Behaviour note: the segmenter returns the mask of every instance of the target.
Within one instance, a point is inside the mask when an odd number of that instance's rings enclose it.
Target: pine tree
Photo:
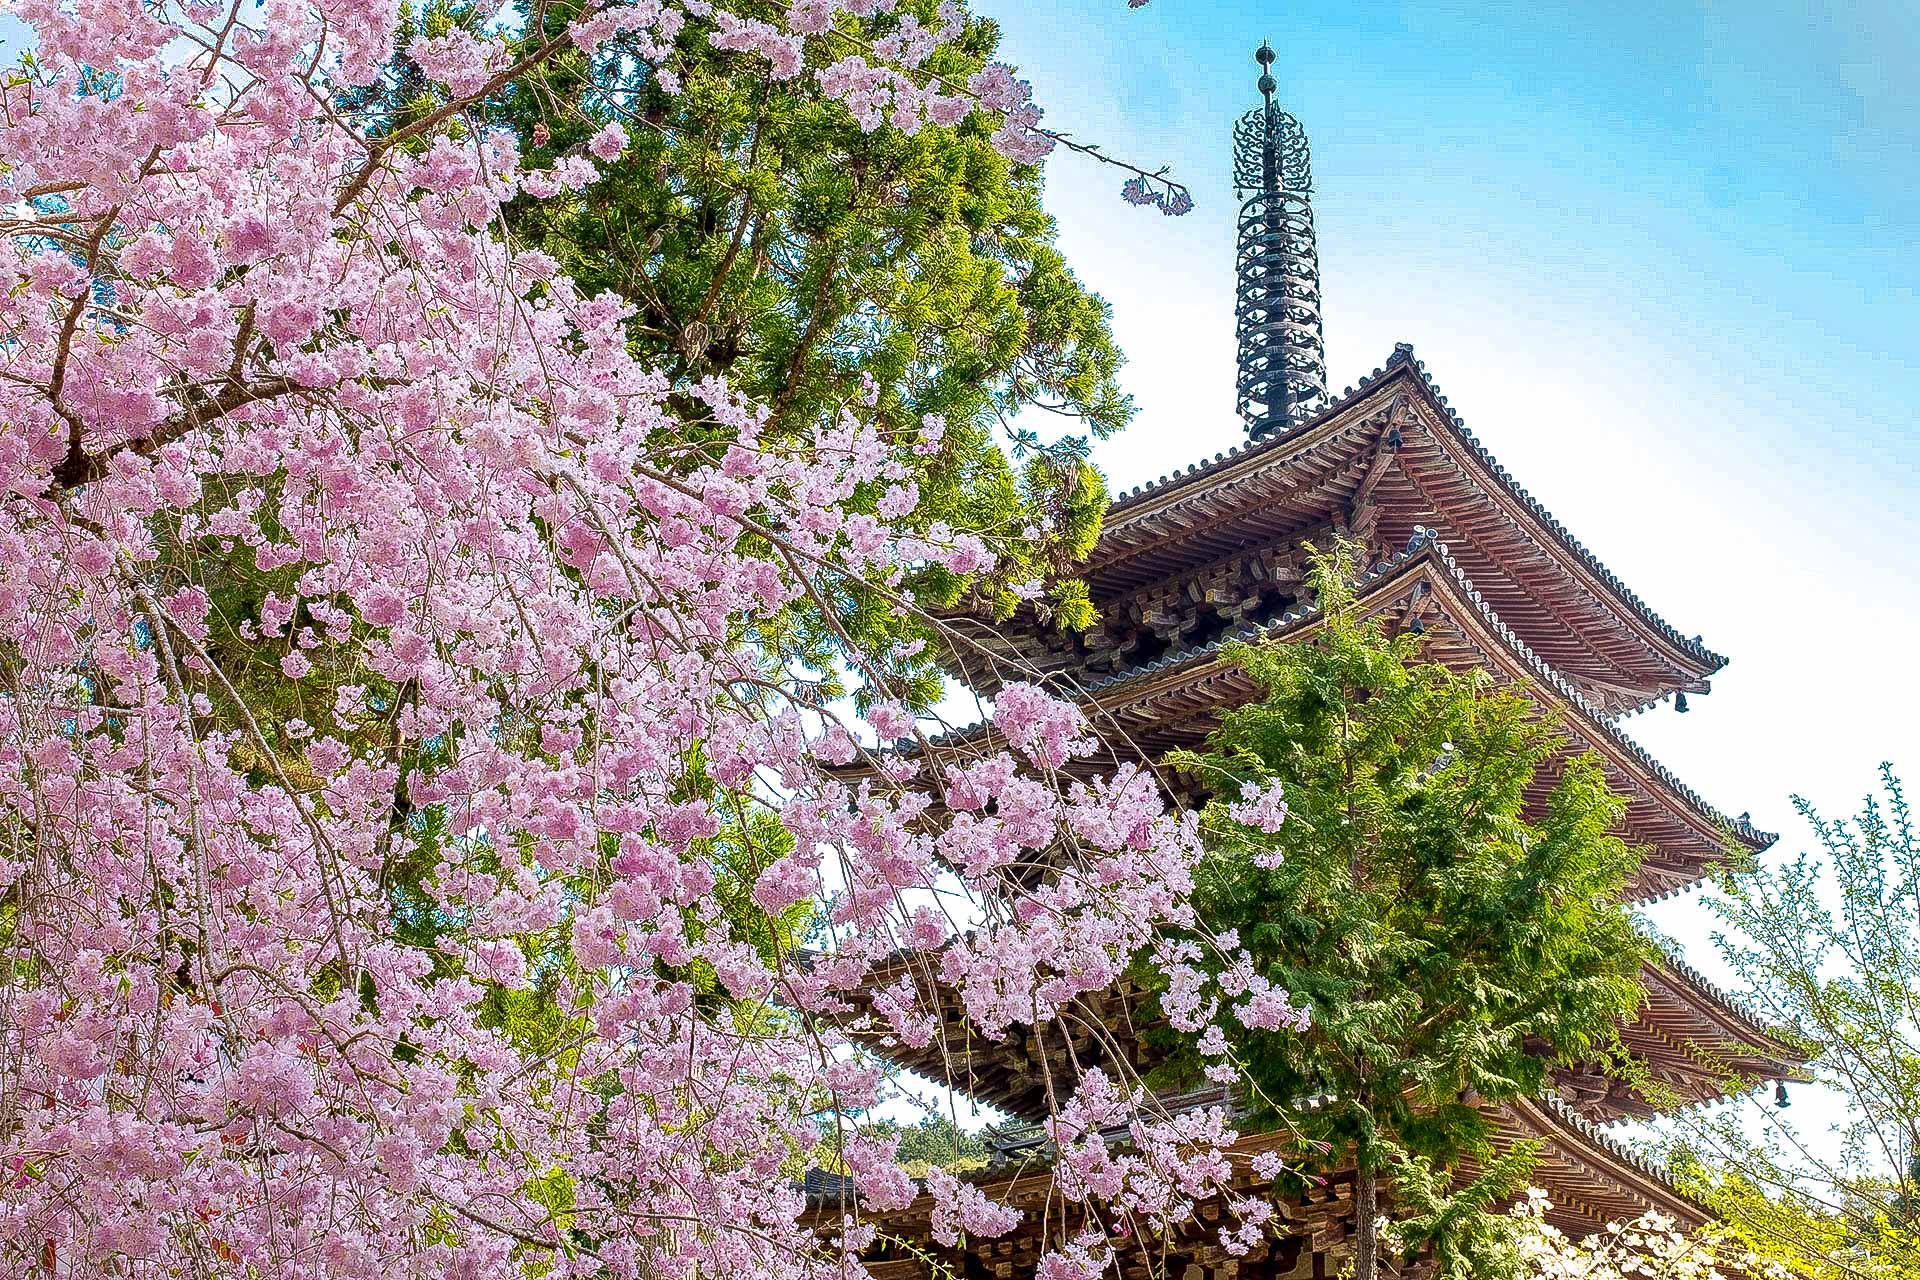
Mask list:
[[[1313,577],[1324,620],[1311,642],[1238,647],[1232,655],[1259,684],[1261,699],[1227,715],[1204,753],[1184,753],[1174,761],[1216,797],[1203,816],[1212,841],[1197,897],[1208,929],[1235,931],[1261,972],[1312,1012],[1307,1031],[1242,1031],[1232,1049],[1268,1118],[1290,1125],[1333,1168],[1355,1162],[1358,1280],[1377,1276],[1382,1183],[1391,1183],[1398,1238],[1437,1257],[1445,1274],[1487,1274],[1499,1235],[1485,1220],[1526,1174],[1527,1154],[1493,1159],[1486,1107],[1541,1091],[1553,1061],[1589,1058],[1612,1043],[1617,1020],[1638,1008],[1643,943],[1619,897],[1640,856],[1613,832],[1624,808],[1593,757],[1556,758],[1564,739],[1521,692],[1422,659],[1419,639],[1361,616],[1349,588],[1351,550],[1316,557]],[[1248,784],[1262,788],[1283,784],[1288,816],[1272,834],[1233,820],[1228,805]],[[1537,811],[1526,802],[1537,776],[1557,770],[1560,776]],[[1482,1172],[1461,1187],[1453,1176],[1469,1161]]]

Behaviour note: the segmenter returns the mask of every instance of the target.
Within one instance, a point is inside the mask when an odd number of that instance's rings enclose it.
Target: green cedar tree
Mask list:
[[[1448,1274],[1487,1274],[1499,1236],[1485,1221],[1527,1173],[1526,1157],[1493,1159],[1488,1108],[1540,1092],[1555,1061],[1591,1060],[1617,1043],[1616,1026],[1642,999],[1638,972],[1647,947],[1619,899],[1641,856],[1614,833],[1624,810],[1593,757],[1559,758],[1564,739],[1530,699],[1477,669],[1461,673],[1422,658],[1420,639],[1361,614],[1350,588],[1353,551],[1316,555],[1312,577],[1322,621],[1308,642],[1237,646],[1232,653],[1262,691],[1257,701],[1228,713],[1204,752],[1179,753],[1174,762],[1216,797],[1202,815],[1211,846],[1198,881],[1197,902],[1208,930],[1234,930],[1264,975],[1312,1013],[1308,1030],[1238,1031],[1230,1046],[1268,1120],[1288,1123],[1327,1168],[1357,1167],[1356,1277],[1373,1280],[1379,1264],[1375,1219],[1385,1180],[1407,1248],[1430,1251]],[[1233,821],[1227,807],[1246,784],[1282,783],[1289,814],[1273,834]],[[1201,1061],[1188,1045],[1169,1070],[1192,1073]],[[1552,777],[1544,803],[1530,807],[1528,795]],[[1481,1173],[1461,1186],[1453,1177],[1471,1164]]]

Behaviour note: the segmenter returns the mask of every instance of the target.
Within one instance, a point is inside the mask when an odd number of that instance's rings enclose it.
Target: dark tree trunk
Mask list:
[[[1376,1172],[1363,1168],[1356,1173],[1355,1204],[1355,1224],[1356,1234],[1354,1280],[1378,1280],[1378,1243],[1376,1225],[1378,1213],[1378,1180]]]

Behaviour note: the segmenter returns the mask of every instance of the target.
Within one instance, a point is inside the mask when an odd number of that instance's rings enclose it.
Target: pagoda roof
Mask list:
[[[1751,851],[1767,848],[1776,837],[1722,814],[1630,738],[1600,704],[1533,650],[1504,620],[1434,531],[1422,527],[1403,549],[1371,568],[1356,586],[1359,607],[1369,614],[1420,619],[1429,656],[1457,667],[1480,666],[1522,687],[1546,709],[1559,715],[1571,748],[1599,754],[1612,785],[1628,797],[1624,833],[1650,851],[1629,891],[1634,901],[1663,898],[1693,885],[1725,856],[1729,837]],[[1258,696],[1250,677],[1226,656],[1231,641],[1305,639],[1322,620],[1318,606],[1303,605],[1262,627],[1247,628],[1112,676],[1055,691],[1079,699],[1104,742],[1104,756],[1089,763],[1102,768],[1128,757],[1154,761],[1173,748],[1200,746],[1222,710]],[[1543,803],[1555,780],[1543,771],[1533,800]],[[942,742],[980,740],[976,730],[935,741],[936,754]]]
[[[903,951],[877,970],[868,988],[877,990],[912,973],[921,1005],[939,1010],[937,1033],[920,1049],[897,1042],[882,1024],[848,1025],[849,1035],[883,1059],[1024,1121],[1037,1121],[1049,1114],[1049,1096],[1071,1089],[1076,1073],[1098,1066],[1117,1079],[1133,1081],[1160,1063],[1161,1054],[1143,1043],[1145,992],[1129,980],[1077,997],[1059,1019],[1037,1027],[1015,1026],[995,1040],[973,1031],[958,993],[939,979],[936,960]],[[1793,1079],[1806,1058],[1782,1034],[1675,957],[1645,962],[1640,977],[1647,1001],[1621,1028],[1621,1042],[1646,1071],[1647,1088],[1621,1079],[1597,1065],[1558,1069],[1556,1079],[1576,1111],[1595,1124],[1650,1117],[1674,1106],[1698,1104],[1726,1097],[1729,1080]],[[843,1021],[856,1021],[864,1010],[857,999]]]
[[[1462,564],[1514,630],[1610,715],[1645,707],[1674,691],[1701,691],[1726,660],[1663,620],[1507,472],[1460,420],[1405,344],[1381,368],[1312,416],[1283,432],[1266,436],[1122,494],[1110,506],[1099,542],[1080,570],[1097,605],[1221,556],[1327,526],[1377,531],[1389,546],[1402,540],[1418,525],[1441,528]]]
[[[1806,1056],[1778,1029],[1674,955],[1665,955],[1643,964],[1640,976],[1646,1003],[1620,1028],[1621,1042],[1645,1074],[1645,1080],[1628,1082],[1599,1064],[1557,1069],[1554,1075],[1568,1104],[1588,1121],[1604,1125],[1628,1118],[1647,1119],[1673,1108],[1716,1101],[1750,1081],[1797,1078]]]
[[[1509,1150],[1521,1141],[1540,1144],[1534,1180],[1550,1194],[1549,1222],[1576,1238],[1657,1209],[1688,1230],[1708,1222],[1709,1212],[1681,1190],[1660,1165],[1592,1125],[1551,1095],[1487,1108],[1497,1150]],[[1053,1182],[1054,1149],[1038,1126],[1013,1126],[989,1132],[990,1164],[961,1174],[997,1202],[1024,1210],[1023,1222],[1006,1238],[967,1246],[1029,1270],[1037,1260],[1040,1224],[1075,1216],[1075,1207],[1061,1202]],[[1263,1245],[1290,1260],[1305,1247],[1331,1255],[1343,1252],[1352,1237],[1353,1177],[1350,1167],[1323,1177],[1303,1194],[1276,1200],[1286,1236]],[[858,1183],[845,1175],[809,1173],[805,1185],[817,1222],[835,1224],[858,1204]],[[1245,1133],[1227,1149],[1234,1165],[1234,1193],[1259,1194],[1262,1182],[1251,1173],[1249,1157],[1266,1150],[1287,1154],[1290,1136],[1281,1129]],[[931,1231],[932,1200],[924,1191],[903,1209],[873,1217],[885,1227],[883,1239],[926,1239]],[[1196,1205],[1197,1221],[1175,1228],[1175,1239],[1152,1238],[1152,1246],[1182,1252],[1205,1243],[1223,1219],[1217,1199]],[[888,1275],[928,1277],[926,1256],[875,1258]],[[1163,1100],[1167,1114],[1222,1102],[1218,1094],[1204,1093]],[[1117,1130],[1105,1136],[1126,1146],[1126,1133]],[[1126,1250],[1123,1244],[1122,1274],[1132,1275]]]
[[[1774,839],[1743,821],[1728,821],[1647,754],[1504,625],[1432,531],[1423,530],[1406,548],[1373,567],[1356,585],[1356,602],[1363,611],[1403,625],[1421,619],[1423,640],[1440,660],[1488,669],[1520,686],[1562,720],[1573,750],[1594,750],[1614,786],[1629,795],[1623,834],[1650,849],[1631,891],[1638,897],[1669,895],[1694,882],[1725,852],[1724,835],[1756,851]],[[1647,1004],[1621,1031],[1628,1049],[1647,1066],[1648,1089],[1623,1084],[1598,1067],[1565,1069],[1559,1078],[1584,1114],[1602,1123],[1721,1096],[1728,1077],[1787,1077],[1804,1059],[1791,1042],[1675,957],[1644,970]],[[1133,1015],[1143,993],[1125,986],[1081,996],[1065,1019],[1041,1028],[1016,1028],[1002,1041],[986,1041],[971,1030],[957,999],[939,989],[936,966],[902,954],[875,984],[914,969],[922,997],[944,1006],[938,1036],[921,1051],[890,1042],[883,1031],[860,1035],[881,1057],[1029,1119],[1045,1113],[1049,1072],[1057,1089],[1069,1063],[1102,1065],[1123,1076],[1142,1070]],[[1322,613],[1306,605],[1268,625],[1174,654],[1129,672],[1083,686],[1078,693],[1108,746],[1087,768],[1107,768],[1125,755],[1153,760],[1172,747],[1202,743],[1222,707],[1250,700],[1258,691],[1224,652],[1228,639],[1309,639]],[[976,728],[930,744],[936,758],[947,746],[985,746],[991,731]],[[1531,802],[1543,804],[1553,779],[1544,775]]]
[[[1503,1152],[1522,1142],[1538,1142],[1538,1153],[1532,1179],[1550,1194],[1548,1221],[1576,1239],[1608,1224],[1630,1222],[1652,1209],[1669,1215],[1685,1230],[1695,1230],[1709,1222],[1711,1213],[1677,1186],[1661,1164],[1601,1130],[1559,1098],[1549,1093],[1536,1098],[1512,1101],[1491,1110],[1495,1123],[1494,1148]]]

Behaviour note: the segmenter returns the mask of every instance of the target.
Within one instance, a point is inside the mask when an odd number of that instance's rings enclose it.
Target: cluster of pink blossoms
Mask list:
[[[1161,175],[1137,174],[1124,182],[1121,191],[1122,197],[1128,204],[1156,207],[1166,216],[1182,216],[1194,208],[1191,194],[1185,187],[1168,184],[1164,189],[1155,186],[1156,181],[1165,182]]]
[[[511,135],[448,126],[456,109],[377,139],[340,114],[341,91],[374,82],[395,51],[391,0],[21,3],[36,61],[2,88],[0,265],[0,864],[0,1269],[17,1274],[255,1277],[810,1276],[858,1271],[817,1233],[792,1171],[813,1155],[822,1122],[885,1100],[832,1029],[896,947],[932,952],[986,1035],[1044,1019],[1111,981],[1168,926],[1183,926],[1197,834],[1139,773],[1062,789],[1054,770],[1092,745],[1076,712],[1029,689],[1009,690],[999,713],[1012,750],[931,775],[891,758],[848,781],[861,734],[912,728],[883,698],[867,727],[848,723],[753,641],[754,623],[840,580],[887,590],[907,562],[985,569],[990,541],[918,519],[899,451],[938,448],[938,426],[900,441],[850,407],[799,447],[762,438],[765,412],[715,381],[678,389],[628,354],[621,301],[582,295],[543,254],[514,250],[498,233],[503,203],[589,185],[625,142],[616,125],[547,171],[527,171]],[[1130,1115],[1143,1151],[1125,1169],[1075,1157],[1076,1196],[1174,1217],[1221,1178],[1227,1130],[1216,1119],[1164,1128],[1093,1080],[1071,1143]],[[887,4],[806,0],[767,32],[695,0],[587,5],[571,39],[666,58],[694,15],[775,64],[843,12],[869,19]],[[889,27],[886,120],[903,128],[990,108],[1016,158],[1038,152],[1025,87],[995,79],[966,97],[916,86],[910,73],[957,24]],[[817,954],[803,967],[768,958],[716,899],[715,839],[744,844],[764,912],[813,904]],[[461,106],[552,52],[461,33],[416,42],[414,58]],[[1005,1232],[1016,1216],[956,1181],[932,1180],[943,1231]],[[670,391],[695,400],[731,442],[718,459],[689,465]],[[908,986],[867,1004],[906,1041],[926,1043],[931,1012]],[[858,115],[877,103],[868,73],[840,59],[820,79]],[[875,1197],[902,1190],[889,1153],[854,1147]],[[781,853],[754,849],[746,813],[775,819],[790,838]],[[1066,1276],[1101,1245],[1063,1241],[1047,1272]],[[967,918],[926,906],[955,898],[950,867],[964,880]]]
[[[1230,802],[1227,808],[1228,815],[1234,821],[1268,834],[1280,831],[1287,814],[1283,785],[1277,780],[1271,780],[1263,785],[1250,781],[1243,784],[1238,801]]]

